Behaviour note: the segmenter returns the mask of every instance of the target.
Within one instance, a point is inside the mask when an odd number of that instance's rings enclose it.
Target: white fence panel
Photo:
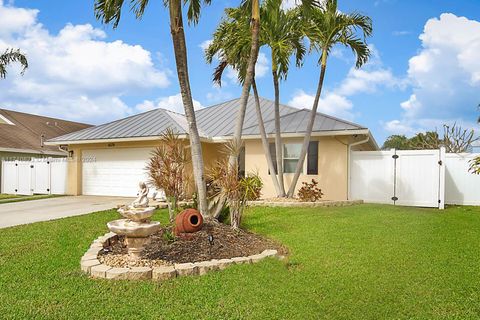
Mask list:
[[[16,194],[23,195],[32,195],[33,193],[32,183],[33,177],[32,173],[33,173],[31,166],[31,162],[22,161],[20,162],[21,161],[17,162],[17,177],[18,177],[17,181]]]
[[[440,175],[440,150],[415,150],[411,151],[396,151],[397,158],[396,161],[396,191],[395,189],[396,204],[408,206],[435,207],[439,207]]]
[[[16,193],[16,189],[18,178],[18,176],[16,166],[16,162],[12,161],[2,161],[2,175],[1,192],[7,194],[14,194]]]
[[[50,164],[51,180],[51,194],[67,194],[67,163],[66,159],[61,159],[53,159]]]
[[[480,176],[472,174],[468,172],[470,160],[480,155],[480,154],[447,154],[445,159],[446,169],[446,186],[445,195],[447,204],[474,205],[480,205]]]
[[[394,163],[393,159],[394,151],[373,151],[359,152],[351,152],[350,165],[350,174],[349,193],[351,199],[361,199],[366,202],[377,203],[393,203],[392,197],[394,193]]]
[[[50,194],[50,166],[49,162],[45,161],[35,161],[33,165],[34,166],[33,171],[33,193],[38,194]]]
[[[30,161],[2,161],[2,172],[1,193],[24,195],[41,194],[66,194],[67,178],[67,163],[65,159],[38,159]]]

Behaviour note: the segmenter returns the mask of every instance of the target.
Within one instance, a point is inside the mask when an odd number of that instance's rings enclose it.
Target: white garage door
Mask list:
[[[85,160],[83,164],[82,182],[83,194],[88,195],[122,196],[135,197],[138,190],[138,183],[141,181],[147,181],[148,177],[145,168],[152,149],[148,148],[120,148],[116,149],[84,150],[82,156]]]

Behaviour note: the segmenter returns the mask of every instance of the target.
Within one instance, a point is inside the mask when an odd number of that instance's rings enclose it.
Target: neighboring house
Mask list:
[[[45,142],[49,139],[87,128],[92,126],[86,124],[62,120],[2,109],[0,109],[0,160],[30,160],[31,158],[50,157],[67,157],[67,151],[61,151],[58,146],[46,145]],[[0,178],[1,176],[1,165],[0,167]]]
[[[69,161],[69,171],[68,192],[72,194],[126,196],[135,196],[138,180],[146,180],[145,166],[153,147],[158,145],[160,135],[168,128],[172,128],[184,138],[188,139],[188,123],[183,115],[162,109],[158,109],[49,140],[47,144],[67,147],[74,161]],[[305,166],[297,187],[304,181],[309,181],[313,178],[318,180],[326,199],[338,200],[347,198],[349,148],[356,150],[378,150],[378,146],[368,129],[359,125],[320,113],[318,112]],[[197,122],[202,143],[205,166],[211,165],[221,154],[223,144],[232,138],[240,99],[230,101],[196,111]],[[263,197],[275,197],[275,191],[269,173],[260,138],[253,97],[249,98],[243,130],[244,149],[240,162],[241,170],[258,173],[264,181]],[[284,156],[285,180],[287,188],[291,181],[309,117],[310,111],[281,105],[280,109]],[[274,149],[274,102],[261,98],[261,106],[266,129],[270,139],[272,151]]]

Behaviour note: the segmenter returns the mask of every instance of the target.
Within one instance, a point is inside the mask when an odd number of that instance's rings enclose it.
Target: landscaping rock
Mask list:
[[[127,277],[130,280],[147,280],[152,278],[152,268],[146,267],[134,267],[129,270]]]
[[[255,263],[260,261],[266,257],[263,253],[261,254],[253,255],[249,257],[251,259],[252,263]]]
[[[221,259],[217,261],[217,265],[220,270],[224,270],[226,268],[230,265],[234,263],[235,262],[231,259]]]
[[[245,264],[245,263],[247,264],[252,262],[250,258],[248,257],[237,257],[230,259],[236,264]]]
[[[175,268],[177,272],[178,276],[195,275],[199,274],[198,273],[198,267],[192,263],[184,263],[180,264],[175,264]]]
[[[261,253],[266,257],[273,257],[277,255],[278,251],[276,250],[266,250]]]
[[[198,274],[200,275],[204,275],[210,271],[219,270],[219,268],[217,262],[207,261],[203,261],[205,262],[198,262],[193,264],[198,268]]]
[[[91,260],[96,260],[98,257],[98,255],[94,254],[86,254],[81,258],[81,262]]]
[[[176,269],[172,266],[166,266],[162,267],[154,268],[152,272],[152,279],[155,281],[161,281],[171,279],[176,277],[177,273]]]
[[[111,267],[101,264],[99,265],[98,265],[91,267],[90,273],[92,277],[97,278],[105,278],[106,276],[106,272],[111,269]]]
[[[91,268],[95,266],[100,265],[100,261],[97,260],[99,259],[93,259],[95,260],[90,260],[82,261],[81,264],[81,270],[86,273],[90,273]]]
[[[107,279],[126,280],[128,279],[128,273],[130,269],[128,268],[112,268],[108,270],[107,269],[105,278]]]

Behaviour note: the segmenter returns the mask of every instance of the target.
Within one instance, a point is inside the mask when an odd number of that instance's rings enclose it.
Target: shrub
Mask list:
[[[314,202],[319,200],[322,198],[323,194],[320,188],[318,188],[318,182],[314,179],[313,178],[311,183],[305,182],[302,183],[302,186],[298,192],[298,197],[299,197],[301,201],[308,202]]]
[[[241,179],[241,181],[245,194],[245,199],[248,201],[254,201],[260,199],[261,195],[261,191],[263,186],[263,183],[258,173],[251,173],[245,177]]]

